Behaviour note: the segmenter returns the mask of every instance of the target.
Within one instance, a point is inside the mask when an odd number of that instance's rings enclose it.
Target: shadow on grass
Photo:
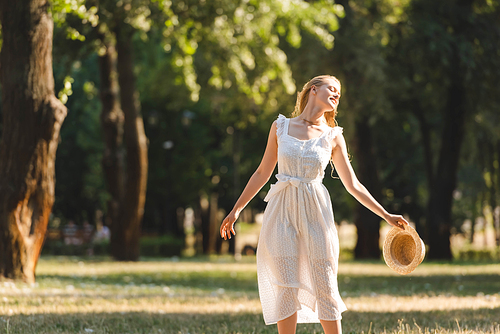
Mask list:
[[[397,296],[409,296],[417,294],[436,295],[475,296],[479,294],[484,294],[484,295],[500,293],[500,280],[498,275],[490,274],[469,274],[467,275],[439,275],[417,276],[359,276],[339,275],[339,290],[346,294],[344,296],[355,296],[372,295],[373,293]]]
[[[223,287],[226,291],[249,292],[256,292],[258,288],[257,285],[257,274],[254,272],[241,272],[235,273],[228,271],[187,271],[185,272],[160,272],[152,275],[140,273],[113,274],[90,276],[47,275],[41,275],[37,276],[38,282],[54,282],[63,286],[68,285],[74,285],[76,281],[79,284],[93,285],[126,286],[132,284],[136,286],[145,285],[168,286],[175,286],[187,288],[193,288],[208,291],[212,291]]]
[[[265,326],[261,314],[249,313],[244,312],[227,314],[171,313],[164,314],[140,312],[125,312],[121,313],[82,313],[25,315],[5,316],[0,316],[0,332],[9,333],[37,334],[48,333],[172,333],[180,334],[189,333],[277,333],[276,325]],[[500,309],[463,309],[449,311],[380,313],[376,312],[360,312],[348,311],[344,313],[342,322],[344,333],[368,333],[371,327],[371,333],[399,333],[403,325],[409,325],[409,330],[405,328],[404,333],[419,333],[419,327],[423,333],[426,328],[442,333],[452,333],[467,329],[472,333],[500,333]],[[297,333],[322,333],[320,324],[298,324]]]
[[[433,296],[438,295],[475,296],[479,294],[490,295],[500,293],[500,280],[498,275],[490,274],[469,274],[467,275],[390,276],[370,275],[361,276],[347,275],[339,275],[338,280],[340,290],[345,297],[373,296],[373,293],[397,296],[409,296],[417,294]],[[258,292],[257,279],[257,274],[253,272],[207,271],[186,271],[184,272],[160,272],[152,275],[139,273],[113,274],[94,276],[42,275],[37,276],[38,281],[64,286],[68,285],[83,284],[90,286],[95,285],[124,286],[133,285],[173,286],[196,289],[208,292],[222,288],[231,292],[254,293]]]

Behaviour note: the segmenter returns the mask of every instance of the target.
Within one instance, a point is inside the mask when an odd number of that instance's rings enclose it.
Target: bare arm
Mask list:
[[[389,213],[378,203],[364,186],[360,182],[357,178],[348,157],[346,142],[343,136],[340,134],[334,138],[332,145],[334,145],[332,152],[332,159],[338,174],[347,191],[356,198],[359,202],[393,226],[399,227],[404,229],[403,224],[409,224],[401,215],[394,215]]]
[[[226,240],[231,237],[231,232],[235,235],[234,224],[240,213],[249,202],[268,181],[274,171],[277,161],[277,152],[278,148],[276,130],[277,126],[274,120],[269,133],[268,140],[264,155],[260,164],[248,182],[242,193],[235,204],[232,210],[223,221],[221,225],[220,232],[221,236]]]

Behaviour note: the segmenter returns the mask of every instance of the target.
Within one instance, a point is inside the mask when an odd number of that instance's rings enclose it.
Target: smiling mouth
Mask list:
[[[337,104],[337,100],[335,98],[331,97],[328,99],[333,102],[335,104]]]

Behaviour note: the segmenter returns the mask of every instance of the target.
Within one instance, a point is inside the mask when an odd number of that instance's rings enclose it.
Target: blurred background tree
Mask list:
[[[452,207],[457,188],[457,178],[460,166],[461,149],[468,130],[472,132],[469,139],[480,141],[482,161],[491,161],[478,166],[482,173],[490,173],[498,169],[497,155],[493,153],[498,140],[498,131],[486,140],[491,145],[484,145],[484,136],[475,123],[486,117],[498,122],[498,105],[498,89],[494,83],[500,76],[498,50],[500,44],[499,3],[467,0],[437,2],[425,0],[413,0],[407,10],[408,19],[395,26],[395,36],[390,45],[394,84],[394,105],[418,122],[420,131],[420,141],[423,147],[422,167],[425,171],[427,180],[426,200],[425,235],[429,248],[429,259],[452,259],[450,237],[453,225]],[[490,191],[491,196],[495,211],[497,193]],[[495,121],[493,127],[497,129],[499,123]]]
[[[105,142],[103,171],[110,197],[107,203],[106,219],[111,227],[111,251],[116,259],[138,259],[138,217],[133,225],[124,222],[133,216],[123,208],[133,207],[121,197],[132,192],[123,184],[123,180],[137,180],[139,175],[129,176],[129,171],[137,159],[121,147],[122,132],[126,135],[127,131],[123,124],[123,114],[117,96],[122,99],[134,95],[132,91],[121,93],[122,83],[116,81],[120,76],[119,66],[114,65],[114,59],[119,58],[115,51],[117,22],[125,21],[126,29],[135,29],[126,40],[143,47],[130,46],[127,55],[138,49],[144,50],[139,67],[151,68],[151,75],[145,79],[150,86],[143,90],[149,97],[145,102],[152,108],[151,115],[144,112],[152,131],[165,138],[154,145],[157,155],[151,158],[167,164],[169,171],[161,173],[159,179],[153,171],[154,182],[150,182],[151,190],[148,195],[151,201],[147,211],[160,226],[154,230],[182,239],[184,235],[182,222],[183,208],[191,204],[196,208],[203,252],[219,251],[221,243],[217,239],[220,185],[219,171],[213,174],[211,165],[222,158],[216,149],[225,141],[218,131],[234,131],[235,127],[216,127],[199,140],[209,146],[204,148],[209,164],[196,177],[201,178],[195,203],[192,192],[180,197],[186,191],[177,174],[179,165],[171,165],[181,156],[177,151],[183,149],[182,144],[171,139],[181,123],[187,132],[193,118],[202,118],[207,107],[221,110],[220,115],[214,115],[216,124],[231,124],[238,115],[229,111],[240,110],[241,115],[247,115],[238,122],[234,138],[240,138],[238,128],[244,128],[249,120],[255,122],[256,106],[262,103],[273,80],[281,82],[280,92],[292,94],[295,88],[285,54],[278,46],[280,34],[288,36],[302,30],[310,32],[327,47],[331,47],[333,38],[328,31],[335,29],[336,19],[335,11],[330,2],[288,4],[279,2],[246,2],[222,1],[216,4],[200,2],[174,4],[159,2],[90,2],[81,10],[99,17],[98,21],[67,15],[61,25],[64,30],[84,36],[80,49],[86,54],[89,45],[95,47],[100,56],[100,71],[102,110],[102,120]],[[183,159],[180,170],[186,171],[198,165],[197,161]],[[232,159],[237,165],[238,139],[235,139]],[[207,100],[200,99],[200,82],[206,89]],[[240,169],[237,166],[233,179],[237,189]],[[175,110],[165,110],[172,99]],[[179,192],[167,191],[181,184]],[[178,109],[179,97],[183,97],[182,109]],[[157,129],[160,121],[164,124],[159,134]],[[178,93],[183,87],[188,91],[183,95]],[[192,145],[188,145],[184,151],[193,151]],[[124,154],[128,161],[125,167],[122,161]],[[169,94],[167,87],[174,89],[175,94]],[[175,77],[164,77],[165,71]],[[204,132],[196,131],[195,138]],[[322,20],[315,19],[321,12]],[[157,73],[155,65],[163,70]],[[202,124],[210,124],[210,118]],[[119,212],[127,216],[119,218]],[[120,8],[112,10],[114,4]],[[127,248],[128,256],[122,251]],[[123,14],[127,18],[117,17]],[[198,109],[191,111],[187,107]],[[224,89],[224,94],[217,93]]]

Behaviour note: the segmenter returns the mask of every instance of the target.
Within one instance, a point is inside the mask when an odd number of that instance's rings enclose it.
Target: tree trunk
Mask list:
[[[34,282],[36,265],[40,254],[54,200],[55,174],[55,159],[59,138],[60,128],[67,114],[67,108],[54,96],[54,81],[52,69],[52,49],[53,21],[47,11],[49,4],[44,0],[33,0],[29,1],[2,1],[0,5],[0,18],[2,25],[3,44],[0,58],[1,66],[0,78],[2,86],[3,116],[3,131],[0,146],[0,277]]]
[[[432,188],[434,177],[433,172],[434,170],[433,157],[431,145],[431,131],[429,123],[426,119],[422,108],[418,99],[413,99],[411,103],[413,107],[412,111],[419,123],[420,132],[422,136],[422,142],[424,150],[424,167],[427,179],[427,183],[428,189]]]
[[[118,218],[111,227],[111,253],[116,260],[127,261],[138,261],[139,253],[140,226],[143,216],[147,182],[148,159],[147,154],[147,138],[145,134],[143,121],[140,111],[140,105],[135,85],[135,78],[133,70],[132,47],[132,28],[120,21],[115,30],[116,37],[118,80],[120,88],[120,100],[124,116],[124,139],[126,150],[126,177],[123,197]]]
[[[199,200],[200,214],[200,223],[201,241],[202,247],[201,247],[203,254],[209,254],[210,226],[210,203],[206,194],[201,195]]]
[[[472,214],[470,231],[469,240],[469,244],[473,246],[476,225],[476,221],[480,216],[480,209],[482,208],[481,201],[481,196],[479,193],[476,198],[475,197],[473,202],[472,209]]]
[[[175,204],[172,199],[168,198],[170,196],[167,196],[167,200],[162,203],[160,210],[162,215],[160,231],[162,231],[162,234],[170,234],[180,239],[185,238],[184,229],[179,218],[179,208],[175,207]]]
[[[219,227],[220,223],[218,220],[218,212],[219,208],[218,203],[218,192],[212,192],[210,196],[209,217],[208,240],[208,248],[207,252],[210,254],[218,253],[219,249],[217,249],[217,242],[219,238],[220,240],[219,233]]]
[[[241,177],[240,172],[241,150],[241,143],[242,139],[240,130],[236,128],[233,134],[232,151],[233,149],[233,168],[234,172],[233,185],[233,203],[236,203],[241,192],[241,188],[240,181]],[[236,238],[239,236],[233,235],[229,241],[229,248],[228,250],[230,254],[235,255],[236,251]],[[251,223],[251,221],[247,221],[247,223]],[[246,209],[250,211],[250,208]]]
[[[498,234],[498,226],[500,226],[499,216],[496,214],[497,200],[497,184],[496,180],[497,176],[497,172],[495,166],[496,156],[495,147],[494,143],[489,140],[486,144],[483,152],[486,152],[487,167],[489,172],[491,181],[489,187],[489,204],[491,208],[491,212],[493,221],[493,229],[495,238],[494,246],[498,245],[496,238]]]
[[[497,207],[493,208],[493,209],[496,214],[494,215],[496,216],[495,223],[496,234],[495,235],[496,242],[496,246],[500,248],[500,213],[498,210],[497,212]],[[497,140],[496,145],[496,153],[497,161],[500,161],[500,140]],[[497,184],[495,185],[500,192],[500,168],[496,167],[497,172],[497,176],[496,180]]]
[[[356,132],[354,146],[355,156],[357,161],[356,166],[356,172],[360,181],[370,192],[377,201],[380,201],[381,195],[381,187],[377,171],[376,160],[376,155],[373,149],[373,140],[371,134],[371,129],[366,118],[361,117],[355,121],[355,126]],[[358,202],[356,202],[354,213],[354,220],[357,230],[357,242],[355,247],[354,254],[356,259],[380,258],[379,233],[381,218],[376,215]]]
[[[460,151],[464,135],[466,108],[464,81],[458,66],[458,59],[454,59],[455,69],[450,78],[451,84],[448,90],[448,98],[444,118],[444,128],[442,133],[438,164],[433,185],[430,189],[428,208],[427,222],[429,238],[429,248],[428,259],[451,259],[452,255],[450,246],[451,214],[453,195],[456,185]]]
[[[120,204],[122,200],[124,184],[123,156],[122,152],[123,126],[124,117],[118,99],[118,88],[116,68],[116,50],[105,34],[100,34],[100,39],[106,51],[103,55],[99,57],[100,80],[101,84],[100,91],[100,95],[102,107],[101,116],[101,123],[105,147],[102,162],[104,174],[108,190],[111,196],[107,206],[108,206],[107,220],[111,226],[117,220],[120,209]]]

